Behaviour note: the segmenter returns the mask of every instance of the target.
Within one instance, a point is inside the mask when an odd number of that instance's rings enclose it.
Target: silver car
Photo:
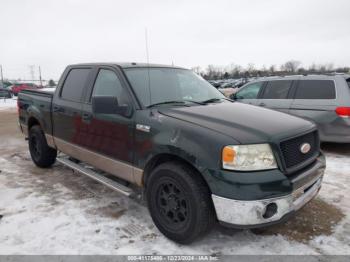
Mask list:
[[[245,103],[265,107],[294,115],[313,121],[318,125],[320,138],[322,142],[350,143],[350,75],[309,75],[307,76],[295,76],[266,78],[249,83],[245,85],[235,94],[230,97],[233,99]]]

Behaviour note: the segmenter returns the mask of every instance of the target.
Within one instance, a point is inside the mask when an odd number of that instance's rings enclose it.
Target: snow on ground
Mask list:
[[[341,209],[345,215],[345,217],[335,229],[333,234],[329,236],[319,236],[310,242],[311,245],[321,251],[321,253],[331,254],[338,253],[343,253],[350,254],[350,193],[350,153],[350,145],[347,145],[347,152],[346,156],[340,154],[328,153],[326,151],[327,161],[327,168],[323,183],[323,187],[321,192],[320,197],[328,202],[333,204]]]
[[[291,221],[286,224],[271,228],[266,231],[232,230],[217,226],[210,234],[188,246],[182,246],[166,239],[153,224],[146,207],[138,201],[127,198],[82,175],[76,173],[56,163],[52,169],[39,169],[32,164],[25,142],[21,136],[7,128],[5,133],[0,125],[0,214],[4,217],[0,218],[0,254],[173,254],[322,254],[350,254],[350,179],[350,148],[326,148],[328,164],[322,188],[318,197],[304,209]],[[5,118],[4,112],[0,112],[0,121]],[[12,123],[15,129],[15,118]],[[17,117],[14,111],[13,118]]]
[[[17,108],[17,98],[10,98],[12,99],[8,98],[9,99],[0,98],[0,111],[5,110],[13,109]]]
[[[281,236],[258,236],[248,231],[234,232],[230,234],[224,234],[216,230],[201,240],[189,246],[181,246],[166,239],[154,226],[145,206],[127,198],[119,195],[99,184],[58,165],[42,174],[36,173],[36,168],[23,167],[20,163],[30,161],[20,158],[9,161],[0,157],[0,164],[2,171],[0,178],[0,195],[2,203],[2,207],[0,211],[4,216],[0,224],[0,254],[209,254],[244,254],[252,252],[262,254],[280,253],[299,254],[310,253],[315,255],[316,251],[312,248],[297,242],[291,242]],[[32,177],[29,173],[35,173]]]

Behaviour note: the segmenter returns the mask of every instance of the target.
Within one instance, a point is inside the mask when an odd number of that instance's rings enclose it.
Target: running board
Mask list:
[[[72,161],[67,158],[63,157],[57,157],[56,161],[72,169],[93,179],[116,191],[126,196],[131,197],[134,193],[134,191],[130,188],[123,185],[113,180],[106,177],[105,176],[83,166]]]

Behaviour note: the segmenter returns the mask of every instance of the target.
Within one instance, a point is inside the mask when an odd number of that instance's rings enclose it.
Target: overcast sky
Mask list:
[[[233,63],[245,66],[249,63],[254,63],[257,67],[274,64],[278,65],[290,59],[300,60],[305,67],[312,63],[332,63],[336,66],[350,65],[350,0],[229,0],[199,0],[176,1],[164,0],[122,0],[0,0],[0,62],[3,66],[4,76],[10,78],[30,78],[29,65],[41,66],[43,78],[51,78],[58,79],[66,64],[96,61],[131,61],[142,62],[146,61],[145,42],[145,27],[148,31],[150,62],[179,65],[190,68],[198,65],[204,68],[209,64],[226,65]]]

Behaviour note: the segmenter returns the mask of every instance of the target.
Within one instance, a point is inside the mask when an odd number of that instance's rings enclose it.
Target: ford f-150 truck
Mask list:
[[[68,66],[61,77],[55,92],[44,90],[26,90],[19,93],[18,104],[20,128],[28,139],[31,158],[38,167],[47,168],[57,161],[128,196],[142,191],[154,223],[165,236],[179,243],[189,243],[209,230],[217,220],[227,226],[242,228],[261,227],[284,221],[318,194],[325,168],[325,158],[320,150],[318,132],[314,123],[279,112],[229,100],[206,81],[191,71],[183,68],[151,64],[125,63],[102,63],[98,64],[80,64]]]

